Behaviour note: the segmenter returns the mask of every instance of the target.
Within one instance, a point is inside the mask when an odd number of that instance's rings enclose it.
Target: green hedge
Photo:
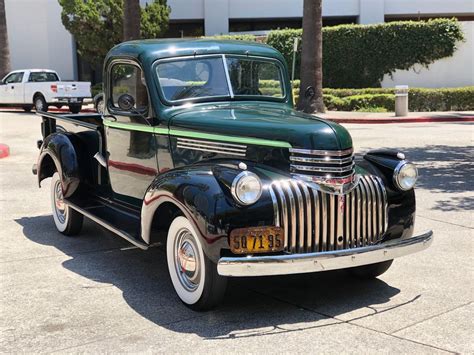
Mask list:
[[[379,87],[385,74],[391,74],[398,69],[407,70],[417,63],[426,66],[441,58],[452,56],[456,49],[458,42],[463,40],[464,36],[460,25],[456,19],[437,19],[426,21],[411,21],[395,22],[372,25],[345,25],[323,28],[323,87],[348,88]],[[302,30],[298,29],[273,30],[269,33],[266,43],[278,49],[285,57],[290,69],[292,60],[293,41],[295,37],[301,38]],[[299,77],[299,69],[300,59],[298,54],[296,76]]]
[[[474,86],[469,87],[453,88],[409,88],[409,110],[414,112],[435,111],[449,111],[454,110],[465,111],[474,110]],[[329,110],[356,110],[361,108],[374,107],[382,107],[390,111],[394,110],[395,91],[394,88],[375,88],[353,89],[339,89],[323,88],[325,106]],[[261,81],[267,90],[272,90],[278,85],[278,81]],[[297,102],[299,91],[299,80],[295,80],[293,84],[293,94]]]
[[[102,83],[98,83],[96,84],[91,86],[91,91],[92,97],[93,97],[102,92],[103,92],[103,87]]]
[[[211,37],[206,36],[200,37],[204,39],[209,38],[220,40],[233,40],[252,41],[256,41],[257,37],[253,35],[245,34],[241,34],[237,35],[223,35],[209,36]]]

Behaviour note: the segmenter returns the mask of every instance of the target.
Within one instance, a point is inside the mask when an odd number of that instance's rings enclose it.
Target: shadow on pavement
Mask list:
[[[419,171],[419,178],[416,187],[434,192],[451,193],[457,193],[470,192],[474,190],[474,166],[472,163],[474,156],[474,147],[470,146],[429,145],[422,147],[416,147],[398,148],[398,150],[406,154],[407,159],[416,163]],[[448,200],[444,199],[435,202],[433,209],[437,210],[446,211],[474,210],[474,197],[461,197],[454,197]]]
[[[76,237],[68,238],[56,232],[51,216],[22,217],[16,220],[23,228],[24,236],[35,243],[54,247],[70,257],[62,265],[67,269],[89,280],[87,288],[100,288],[109,285],[120,289],[127,304],[139,314],[157,325],[178,332],[193,333],[207,339],[216,339],[255,336],[300,330],[308,327],[307,323],[312,322],[310,327],[322,327],[343,322],[332,317],[366,307],[363,317],[368,317],[378,313],[377,305],[386,303],[401,291],[378,279],[370,281],[360,281],[350,278],[343,272],[331,272],[288,276],[230,279],[224,303],[216,310],[204,313],[192,312],[181,303],[175,293],[169,278],[165,254],[162,248],[153,248],[149,250],[127,249],[130,245],[89,221],[85,222],[83,233]],[[418,296],[411,301],[387,308],[382,307],[384,312],[417,300]],[[96,302],[107,302],[98,298]],[[85,286],[79,286],[78,292]],[[85,282],[77,281],[81,285]]]

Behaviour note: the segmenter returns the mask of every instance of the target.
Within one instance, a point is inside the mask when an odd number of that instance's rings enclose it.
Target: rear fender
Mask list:
[[[48,177],[51,177],[56,170],[61,178],[63,193],[66,198],[72,195],[78,187],[81,180],[81,175],[79,163],[79,147],[80,143],[73,134],[67,133],[53,133],[45,138],[41,148],[37,164],[37,169],[38,183],[41,187],[41,181]]]

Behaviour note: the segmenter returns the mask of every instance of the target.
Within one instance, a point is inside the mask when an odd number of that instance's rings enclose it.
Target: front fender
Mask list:
[[[402,191],[397,188],[393,181],[393,175],[395,167],[405,160],[405,155],[397,151],[383,149],[370,151],[364,155],[363,160],[357,164],[369,172],[380,177],[384,184],[387,192],[388,204],[388,228],[385,235],[384,240],[389,240],[399,238],[405,239],[411,237],[414,232],[414,228],[416,208],[415,190]]]
[[[245,227],[269,225],[273,225],[274,221],[272,200],[269,191],[265,188],[259,201],[253,205],[244,207],[237,204],[230,193],[230,185],[233,178],[241,171],[236,164],[229,162],[224,163],[215,163],[199,164],[184,168],[176,169],[157,176],[146,192],[141,214],[141,224],[142,238],[146,243],[150,242],[151,227],[156,211],[160,205],[166,202],[172,202],[190,220],[201,239],[205,254],[216,263],[220,256],[221,249],[228,248],[228,235],[232,229]],[[269,178],[261,171],[251,170],[261,176],[263,182]]]
[[[37,164],[38,169],[37,173],[38,179],[38,184],[41,185],[41,181],[51,176],[57,171],[61,178],[62,186],[64,197],[69,197],[75,192],[78,187],[81,180],[78,152],[76,146],[80,143],[73,134],[65,133],[53,133],[45,138],[41,148]]]

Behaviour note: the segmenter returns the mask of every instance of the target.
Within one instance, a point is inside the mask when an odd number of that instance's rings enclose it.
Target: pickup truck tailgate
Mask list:
[[[57,82],[57,97],[76,97],[80,98],[91,97],[90,84],[89,82]]]

